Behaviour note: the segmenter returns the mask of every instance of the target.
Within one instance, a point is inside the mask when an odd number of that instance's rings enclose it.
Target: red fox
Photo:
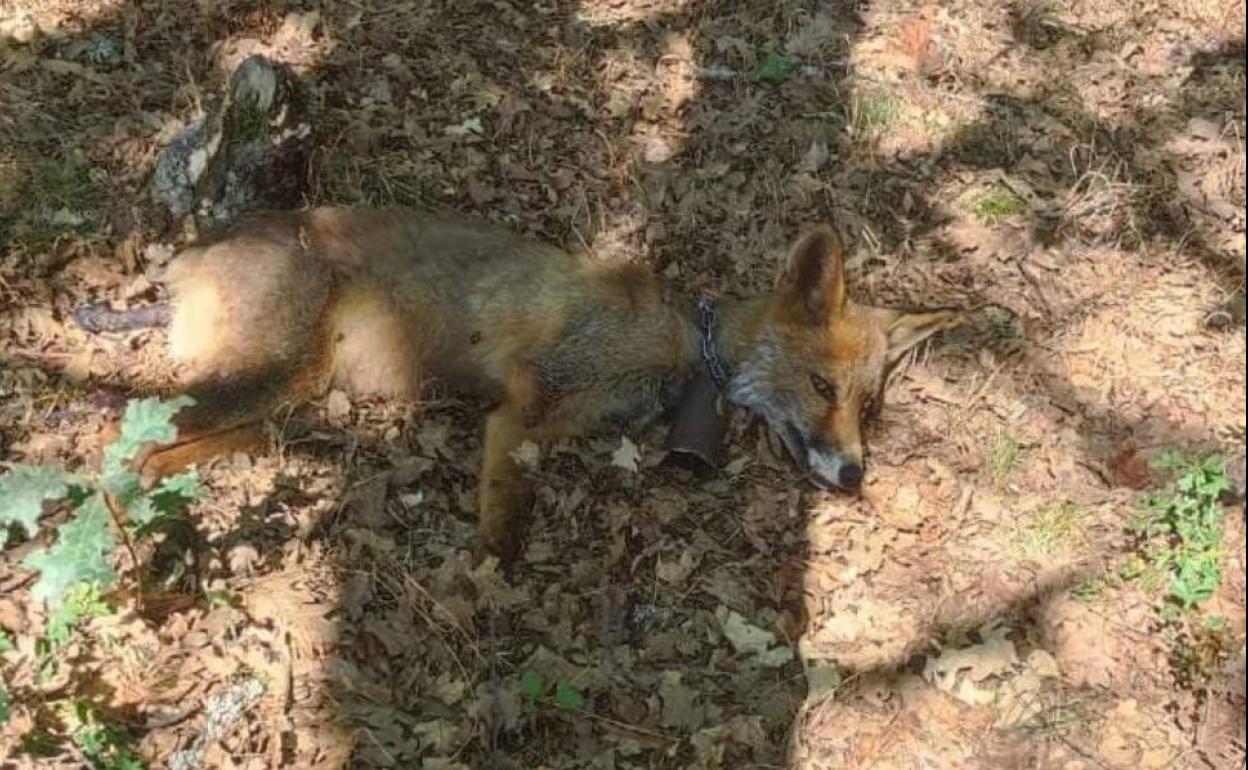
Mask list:
[[[305,401],[333,386],[358,394],[417,396],[428,381],[493,404],[485,423],[479,530],[485,546],[504,556],[515,553],[532,501],[530,487],[514,453],[526,440],[537,444],[582,433],[604,422],[636,427],[660,416],[678,399],[683,382],[707,370],[729,400],[763,417],[814,485],[857,490],[864,476],[860,416],[879,396],[888,369],[909,347],[963,320],[955,309],[911,312],[860,305],[847,295],[841,242],[832,227],[818,226],[796,241],[773,292],[749,299],[716,301],[685,298],[641,267],[605,267],[484,223],[402,209],[315,208],[308,211],[264,214],[247,219],[214,243],[185,250],[171,263],[167,277],[172,299],[169,339],[171,356],[190,365],[187,392],[195,402],[176,416],[177,441],[149,448],[139,457],[140,472],[150,480],[225,451],[250,448],[262,437],[262,422],[279,406]]]

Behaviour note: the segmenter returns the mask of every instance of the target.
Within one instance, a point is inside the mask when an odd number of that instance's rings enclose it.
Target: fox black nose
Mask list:
[[[864,477],[864,472],[861,466],[855,463],[847,463],[840,468],[838,476],[838,485],[849,490],[856,490],[860,488]]]

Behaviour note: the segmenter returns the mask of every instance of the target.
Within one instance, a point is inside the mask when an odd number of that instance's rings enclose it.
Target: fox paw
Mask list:
[[[532,493],[527,487],[509,481],[499,480],[486,480],[483,485],[481,499],[481,510],[478,528],[482,542],[489,551],[504,561],[510,561],[518,555],[521,549],[534,501]]]

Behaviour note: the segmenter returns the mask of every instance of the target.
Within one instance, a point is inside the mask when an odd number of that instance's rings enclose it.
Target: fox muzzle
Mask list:
[[[864,471],[860,463],[835,449],[812,446],[807,451],[807,470],[813,482],[823,489],[840,489],[848,491],[856,491],[861,488],[864,477]]]

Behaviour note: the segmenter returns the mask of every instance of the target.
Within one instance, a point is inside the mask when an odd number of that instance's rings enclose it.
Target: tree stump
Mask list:
[[[299,205],[305,191],[311,130],[304,117],[297,81],[289,70],[257,54],[242,61],[231,75],[228,91],[217,107],[185,127],[161,152],[149,187],[153,201],[175,223],[182,223],[190,216],[197,232],[223,229],[247,210],[262,207],[282,208]]]

